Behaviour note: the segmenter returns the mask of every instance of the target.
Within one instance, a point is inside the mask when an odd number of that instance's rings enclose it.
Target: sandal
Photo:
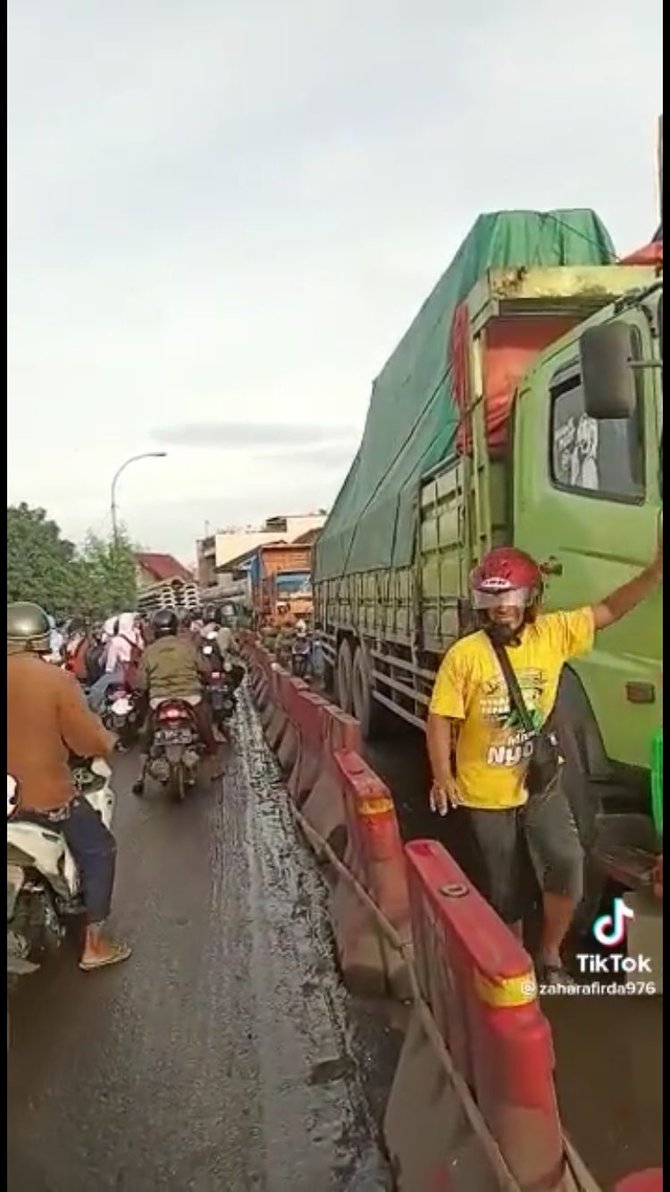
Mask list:
[[[132,950],[128,944],[117,944],[112,947],[111,952],[104,956],[98,959],[86,961],[82,959],[79,963],[80,970],[85,972],[92,971],[120,963],[128,959],[132,954]]]

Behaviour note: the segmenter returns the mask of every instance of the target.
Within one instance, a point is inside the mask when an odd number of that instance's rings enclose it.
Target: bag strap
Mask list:
[[[513,668],[506,647],[489,637],[493,649],[499,662],[506,684],[511,704],[517,713],[525,730],[530,733],[535,734],[537,730],[527,709],[515,672]]]

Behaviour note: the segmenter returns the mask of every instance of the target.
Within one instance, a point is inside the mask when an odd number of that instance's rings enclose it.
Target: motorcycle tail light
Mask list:
[[[170,707],[163,710],[159,713],[159,719],[163,719],[172,721],[179,720],[184,718],[183,713],[178,707]]]

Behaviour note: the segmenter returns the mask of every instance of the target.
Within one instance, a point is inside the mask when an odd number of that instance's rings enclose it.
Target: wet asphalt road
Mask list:
[[[627,1173],[662,1164],[662,1028],[663,998],[605,997],[597,998],[546,998],[542,1007],[552,1025],[556,1058],[556,1084],[564,1128],[594,1177],[607,1191]],[[465,835],[460,829],[457,814],[439,819],[427,810],[429,779],[423,734],[400,724],[392,738],[368,749],[368,760],[392,789],[404,839],[426,837],[439,838],[466,870],[473,865]]]
[[[129,794],[134,758],[120,758],[115,774],[119,862],[113,928],[135,948],[132,960],[117,969],[82,975],[68,952],[23,984],[12,997],[8,1089],[9,1187],[12,1192],[88,1192],[92,1189],[164,1192],[373,1192],[388,1185],[376,1140],[376,1122],[397,1050],[388,1028],[345,996],[333,963],[324,887],[312,857],[296,837],[275,769],[244,695],[224,780],[200,790],[182,806],[172,806],[158,790],[139,802]]]
[[[343,992],[333,963],[326,890],[313,859],[295,833],[273,762],[263,745],[256,720],[247,704],[241,712],[223,783],[204,788],[184,807],[170,807],[157,791],[139,803],[128,794],[134,762],[122,757],[117,768],[119,864],[114,926],[136,949],[131,962],[115,971],[81,975],[69,954],[25,982],[12,1000],[12,1045],[9,1057],[9,1185],[11,1192],[81,1192],[91,1189],[224,1192],[316,1192],[375,1192],[389,1183],[375,1139],[398,1053],[399,1035],[390,1029],[388,1007],[362,1006]],[[545,1006],[554,1030],[559,1098],[565,1127],[589,1168],[606,1190],[625,1173],[661,1162],[661,999],[555,1000]],[[393,789],[404,836],[438,835],[464,864],[468,861],[455,817],[439,822],[424,809],[427,778],[423,738],[411,730],[368,752],[370,761]]]

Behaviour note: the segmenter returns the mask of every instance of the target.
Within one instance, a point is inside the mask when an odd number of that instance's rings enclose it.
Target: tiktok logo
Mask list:
[[[595,938],[601,945],[612,948],[622,944],[625,938],[625,921],[634,919],[634,913],[626,904],[622,898],[617,897],[613,901],[611,915],[600,916],[593,924],[593,934]]]

